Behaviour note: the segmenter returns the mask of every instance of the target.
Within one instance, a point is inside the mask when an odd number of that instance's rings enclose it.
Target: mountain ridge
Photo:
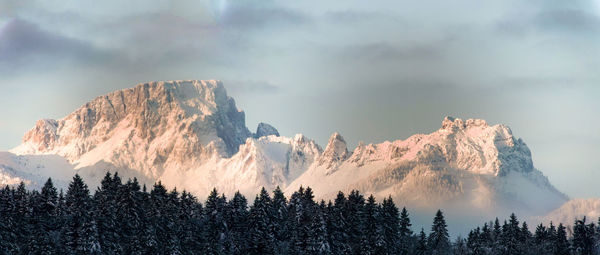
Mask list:
[[[203,81],[189,80],[140,83],[133,88],[113,92],[96,98],[60,120],[41,120],[25,134],[23,143],[10,151],[15,154],[0,158],[0,183],[10,184],[20,180],[29,180],[34,185],[36,176],[50,176],[57,166],[50,165],[41,167],[45,172],[35,171],[27,162],[42,155],[63,157],[73,172],[80,172],[92,184],[97,183],[106,171],[125,171],[128,176],[151,182],[159,180],[169,186],[188,190],[200,197],[205,197],[214,186],[228,196],[238,191],[251,197],[263,187],[270,189],[280,186],[289,194],[302,185],[314,187],[316,198],[330,198],[337,190],[347,191],[355,189],[374,194],[379,198],[391,196],[397,201],[416,208],[469,207],[482,214],[498,209],[509,211],[521,208],[528,214],[533,215],[553,210],[569,199],[554,187],[542,173],[534,167],[530,150],[522,139],[515,137],[509,127],[501,124],[489,125],[485,120],[477,119],[444,118],[439,129],[429,134],[416,134],[404,140],[386,141],[376,144],[361,144],[349,151],[343,136],[336,132],[332,134],[324,150],[313,140],[301,134],[291,137],[280,136],[276,128],[266,123],[259,124],[254,134],[245,125],[245,113],[235,105],[235,100],[227,95],[222,82],[214,80]],[[539,202],[533,195],[543,197],[545,202]],[[58,165],[65,167],[64,161]]]

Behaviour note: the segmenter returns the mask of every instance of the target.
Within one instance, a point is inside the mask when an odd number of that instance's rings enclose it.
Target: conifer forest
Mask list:
[[[149,189],[141,186],[136,179],[123,182],[119,175],[107,173],[98,189],[92,193],[79,175],[75,175],[66,192],[57,190],[49,178],[41,190],[27,190],[23,183],[16,187],[0,188],[0,254],[428,254],[557,254],[599,254],[600,232],[599,226],[584,219],[574,219],[572,226],[539,225],[531,228],[513,214],[506,220],[501,221],[497,218],[472,230],[464,237],[450,238],[443,212],[439,210],[434,215],[430,229],[413,229],[407,208],[398,209],[391,197],[377,202],[373,196],[366,197],[357,191],[346,194],[339,192],[334,201],[315,201],[311,187],[301,188],[287,198],[279,187],[270,193],[263,188],[251,203],[239,192],[229,199],[214,189],[203,203],[186,191],[168,190],[159,182]]]

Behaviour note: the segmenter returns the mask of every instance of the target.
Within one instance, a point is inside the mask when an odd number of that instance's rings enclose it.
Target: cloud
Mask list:
[[[28,68],[34,65],[40,64],[47,68],[51,68],[55,67],[62,62],[76,62],[79,64],[93,62],[104,57],[104,53],[96,49],[86,42],[81,41],[45,31],[41,29],[36,25],[20,19],[13,19],[4,26],[0,33],[0,72],[19,71],[23,68]]]
[[[241,93],[276,93],[280,92],[281,88],[266,81],[253,81],[249,80],[241,81],[232,80],[230,81],[225,81],[227,89],[234,92]]]
[[[535,20],[538,26],[545,29],[554,30],[558,30],[568,32],[577,32],[596,33],[600,32],[600,18],[592,13],[583,10],[571,9],[564,9],[562,10],[556,10],[543,12],[538,15]]]
[[[396,45],[385,42],[377,42],[373,43],[361,44],[344,47],[338,53],[340,58],[350,59],[369,62],[390,61],[417,59],[430,59],[438,57],[441,53],[441,49],[439,47],[435,47],[423,44],[417,44],[408,46]]]
[[[244,29],[260,29],[264,27],[283,27],[291,25],[297,25],[305,23],[310,20],[308,16],[298,11],[283,7],[268,1],[261,4],[255,1],[236,1],[230,4],[216,15],[219,23],[219,24],[227,28]]]

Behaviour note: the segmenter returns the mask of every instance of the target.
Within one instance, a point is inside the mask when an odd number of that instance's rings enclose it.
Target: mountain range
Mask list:
[[[24,135],[22,144],[7,152],[0,152],[0,185],[13,185],[22,181],[32,188],[39,188],[48,177],[52,177],[57,186],[65,188],[74,173],[79,173],[89,185],[96,186],[107,171],[116,172],[126,178],[136,177],[141,183],[150,184],[160,181],[169,187],[188,191],[204,199],[213,188],[229,196],[238,191],[250,197],[256,195],[262,186],[270,191],[279,185],[288,195],[302,186],[312,186],[317,199],[332,199],[339,191],[348,192],[356,188],[365,194],[372,194],[380,200],[390,195],[397,204],[411,208],[416,212],[429,212],[438,208],[444,209],[450,217],[469,219],[476,217],[484,220],[514,212],[529,216],[544,215],[562,205],[570,199],[555,188],[533,164],[530,150],[522,139],[515,137],[509,127],[501,124],[491,125],[484,120],[447,117],[442,120],[440,129],[430,134],[416,134],[404,140],[388,141],[377,144],[360,144],[350,150],[341,134],[333,133],[324,149],[311,139],[301,134],[290,137],[281,136],[275,127],[261,122],[253,133],[245,125],[245,113],[236,106],[234,99],[228,96],[222,82],[213,80],[190,80],[141,83],[132,88],[110,93],[96,98],[60,120],[48,119],[40,120]],[[427,214],[422,217],[428,221],[431,215]]]

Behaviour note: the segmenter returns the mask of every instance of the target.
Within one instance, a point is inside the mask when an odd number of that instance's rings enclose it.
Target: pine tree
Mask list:
[[[381,220],[380,224],[384,231],[382,232],[385,244],[383,253],[388,254],[401,254],[401,245],[402,239],[400,235],[401,233],[401,220],[398,209],[390,196],[388,199],[384,199],[381,209]],[[410,227],[410,221],[408,218],[407,212],[404,209],[403,212],[408,222],[403,223],[405,228]]]
[[[58,193],[51,179],[49,178],[44,185],[36,201],[32,204],[34,212],[35,218],[37,218],[36,225],[34,228],[36,231],[35,238],[32,238],[33,244],[33,251],[39,252],[39,254],[52,254],[56,252],[58,248],[57,244],[58,240],[54,237],[58,236],[58,230],[60,225],[58,225],[57,218]]]
[[[340,191],[337,195],[332,206],[331,206],[329,215],[328,219],[329,223],[330,239],[331,249],[334,254],[351,254],[351,248],[349,243],[348,222],[348,215],[349,211],[346,210],[348,202],[344,194]]]
[[[384,254],[384,248],[386,245],[383,235],[383,231],[381,228],[381,223],[378,221],[381,217],[379,213],[380,209],[376,202],[374,197],[370,195],[367,200],[367,202],[364,207],[364,223],[362,235],[361,246],[362,250],[361,254]]]
[[[361,234],[364,229],[364,207],[365,201],[363,196],[358,191],[354,190],[349,194],[345,210],[347,214],[347,227],[346,232],[348,236],[348,243],[352,251],[352,254],[360,254],[361,250],[361,241],[362,237]]]
[[[289,253],[290,245],[289,241],[290,235],[288,223],[289,214],[288,216],[287,200],[284,194],[278,185],[273,192],[273,197],[271,205],[271,211],[273,215],[272,219],[274,240],[274,249],[273,249],[276,254],[285,254]]]
[[[142,236],[144,231],[144,222],[143,218],[145,214],[142,201],[142,193],[140,190],[140,186],[136,178],[132,180],[128,180],[125,185],[121,185],[120,180],[114,179],[113,181],[118,187],[116,199],[116,207],[118,211],[117,215],[118,229],[120,229],[121,243],[116,247],[121,249],[128,254],[135,254],[141,252],[144,241]]]
[[[576,254],[592,254],[594,243],[595,228],[593,223],[586,225],[586,217],[584,216],[582,220],[575,220],[573,231],[573,249]]]
[[[482,247],[486,254],[490,253],[493,248],[494,243],[493,238],[493,233],[491,227],[490,229],[491,223],[491,221],[489,225],[486,221],[481,229],[480,240]]]
[[[204,211],[205,235],[204,240],[206,253],[211,254],[221,254],[225,252],[225,243],[227,239],[227,235],[228,231],[225,217],[223,212],[227,209],[225,200],[223,196],[219,196],[216,189],[213,189],[206,201]]]
[[[442,211],[438,210],[435,215],[430,234],[428,238],[428,242],[429,248],[433,254],[448,254],[451,246],[450,245],[449,236],[446,223]]]
[[[107,172],[94,196],[95,211],[97,215],[96,219],[97,221],[97,226],[99,233],[99,240],[103,251],[109,254],[115,254],[122,253],[122,250],[120,246],[121,232],[119,228],[120,226],[117,222],[118,213],[117,202],[117,193],[121,182],[117,172],[112,179],[110,172]]]
[[[271,219],[271,207],[272,209],[271,199],[267,191],[263,188],[262,188],[259,195],[257,195],[252,206],[251,206],[249,214],[250,232],[250,241],[249,239],[250,249],[249,254],[274,254],[273,247],[274,241],[274,237],[272,229],[273,225]]]
[[[400,215],[399,238],[400,238],[399,242],[400,242],[399,248],[400,250],[399,254],[405,255],[409,254],[409,253],[411,249],[411,237],[413,233],[411,229],[410,230],[411,224],[409,216],[409,215],[405,207],[403,207],[403,208]]]
[[[65,246],[68,252],[76,254],[101,254],[101,249],[96,224],[92,214],[92,202],[87,185],[83,181],[79,175],[76,174],[69,186],[65,199],[65,213],[66,221],[64,225],[62,233]]]
[[[559,225],[557,229],[556,236],[555,240],[553,244],[554,255],[568,255],[569,253],[569,243],[567,239],[567,237],[566,228],[561,224],[563,223],[559,223]]]
[[[505,222],[503,226],[502,241],[502,246],[505,252],[509,254],[522,254],[521,250],[520,241],[522,240],[521,233],[521,229],[519,226],[519,222],[515,214],[512,213],[509,219],[509,223]]]
[[[547,246],[547,243],[549,239],[548,232],[545,226],[544,227],[542,223],[540,223],[536,228],[533,239],[536,247],[536,251],[540,254],[546,254],[550,252],[549,248],[551,248]]]
[[[329,242],[329,237],[327,229],[325,219],[326,218],[324,214],[326,208],[323,200],[320,205],[316,209],[315,213],[313,215],[310,226],[309,230],[308,241],[308,246],[307,248],[308,254],[321,254],[323,255],[332,254]]]
[[[14,190],[9,187],[10,186],[5,186],[0,192],[0,253],[5,254],[18,254],[19,250],[16,241],[17,236],[15,232],[16,229],[15,224],[15,209]]]
[[[31,229],[28,223],[29,219],[31,215],[29,211],[29,194],[25,187],[25,183],[21,182],[13,193],[14,205],[14,212],[13,217],[14,225],[14,232],[16,237],[15,242],[18,247],[19,252],[24,253],[28,253],[27,248],[29,241],[30,234]]]
[[[469,250],[465,242],[464,238],[463,238],[460,236],[458,236],[454,243],[453,248],[453,254],[456,255],[469,255]]]
[[[428,248],[427,237],[425,233],[423,228],[422,228],[418,236],[418,239],[417,244],[415,248],[415,254],[419,255],[423,255],[428,254],[429,249]]]
[[[522,253],[529,250],[528,248],[532,246],[531,244],[532,234],[529,229],[527,223],[524,221],[520,230],[520,236],[519,240],[520,246],[519,244],[519,249]]]
[[[480,235],[481,235],[479,226],[476,229],[469,232],[467,240],[467,246],[473,255],[478,255],[485,254],[485,252],[482,246]]]
[[[493,242],[492,250],[499,251],[504,249],[504,247],[502,245],[502,238],[503,240],[502,233],[503,235],[501,224],[500,226],[499,219],[497,218],[495,218],[495,222],[494,220],[492,235],[493,239],[494,244]]]

